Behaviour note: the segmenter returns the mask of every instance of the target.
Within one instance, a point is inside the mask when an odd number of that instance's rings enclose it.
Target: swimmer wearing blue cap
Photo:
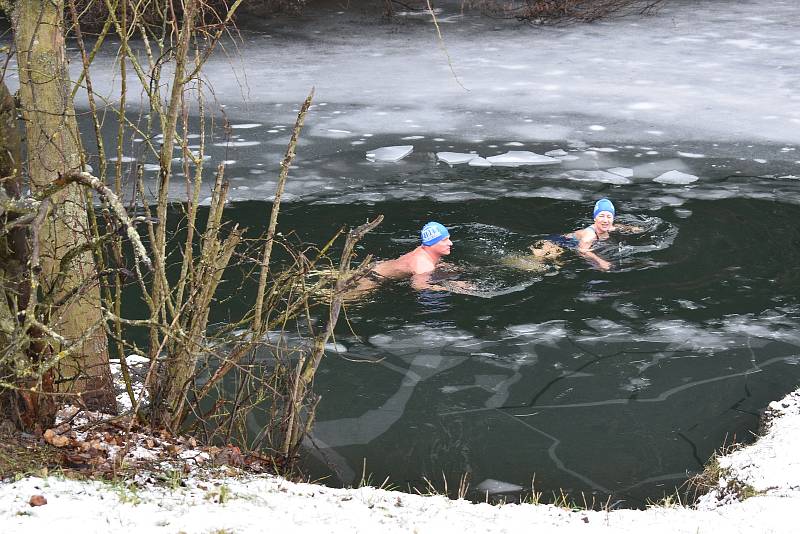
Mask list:
[[[421,244],[412,251],[405,254],[396,259],[384,261],[377,264],[370,273],[370,277],[377,282],[380,278],[394,279],[411,278],[412,285],[418,289],[438,289],[438,287],[431,286],[429,280],[430,273],[434,271],[440,263],[443,257],[449,255],[453,245],[449,232],[445,226],[437,222],[429,222],[422,229],[420,233]]]
[[[614,219],[616,214],[614,204],[608,198],[602,198],[595,203],[593,211],[593,223],[587,227],[570,233],[545,240],[539,240],[530,247],[535,257],[541,260],[549,260],[554,259],[561,255],[566,248],[574,249],[583,257],[587,259],[603,271],[611,269],[611,264],[591,250],[592,246],[598,241],[603,241],[609,238],[610,233],[620,231],[631,233],[638,233],[644,231],[640,227],[628,225],[614,224]]]

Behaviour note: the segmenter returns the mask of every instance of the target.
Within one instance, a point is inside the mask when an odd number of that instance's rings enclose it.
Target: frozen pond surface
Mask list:
[[[233,200],[269,198],[299,105],[313,86],[317,93],[303,133],[289,187],[289,200],[339,202],[370,201],[430,194],[419,187],[436,161],[436,152],[476,153],[485,159],[512,151],[568,151],[558,169],[547,169],[545,174],[556,177],[559,170],[594,171],[633,166],[632,181],[650,180],[672,170],[699,177],[700,185],[721,176],[739,175],[795,178],[798,172],[800,132],[800,72],[796,67],[800,46],[795,23],[800,9],[793,1],[690,2],[674,0],[654,16],[625,18],[588,25],[542,28],[460,12],[460,2],[444,3],[439,18],[452,71],[428,16],[399,16],[387,23],[380,18],[380,6],[342,10],[334,5],[316,10],[306,19],[244,20],[238,42],[213,58],[204,73],[215,89],[214,98],[232,127],[226,135],[219,127],[209,141],[209,168],[227,161]],[[367,162],[365,154],[384,146],[414,146],[411,156],[387,167]],[[93,81],[98,91],[112,93],[117,82],[113,55],[100,55]],[[459,191],[445,201],[484,195],[477,183],[493,178],[476,174],[474,180],[449,186]],[[128,143],[125,160],[153,164],[140,140]],[[576,173],[566,178],[592,180],[592,174]],[[490,194],[509,194],[500,183]],[[598,182],[626,184],[608,176]],[[185,188],[175,181],[176,196]],[[480,170],[481,159],[469,167]]]

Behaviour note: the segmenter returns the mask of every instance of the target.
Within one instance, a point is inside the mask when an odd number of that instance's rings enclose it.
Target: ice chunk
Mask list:
[[[470,160],[468,164],[469,166],[482,167],[491,167],[492,163],[487,160],[486,158],[480,157],[475,157],[474,159]]]
[[[658,160],[639,165],[633,167],[634,176],[651,179],[669,171],[677,170],[684,171],[689,170],[684,160],[677,158],[672,158],[670,159]]]
[[[633,182],[630,179],[620,175],[604,171],[596,170],[577,170],[573,171],[569,171],[563,175],[570,180],[581,181],[591,181],[619,185],[629,184]]]
[[[243,147],[256,146],[262,143],[259,141],[248,141],[240,140],[238,141],[234,141],[222,142],[214,143],[214,146],[223,147]]]
[[[629,168],[620,167],[608,168],[608,172],[624,177],[629,178],[633,176],[633,170]]]
[[[560,160],[528,151],[509,151],[507,153],[486,158],[492,165],[505,166],[532,165],[547,165],[560,163]]]
[[[400,146],[391,146],[379,148],[366,153],[367,160],[382,162],[395,162],[401,160],[413,151],[413,145],[402,145]]]
[[[518,492],[523,490],[523,487],[515,484],[494,479],[486,479],[476,486],[476,490],[482,493],[497,494]]]
[[[471,153],[442,152],[436,152],[437,159],[451,165],[467,163],[476,158],[479,157],[477,154]]]
[[[241,124],[235,124],[231,125],[232,130],[233,129],[251,129],[259,127],[263,125],[259,123],[245,123]]]
[[[618,152],[618,150],[614,148],[610,147],[590,147],[588,150],[597,152],[601,152],[608,153]]]
[[[551,157],[556,157],[567,156],[568,154],[565,150],[561,149],[556,149],[549,151],[545,152],[545,155]]]
[[[678,151],[677,154],[678,155],[682,157],[689,158],[697,159],[700,158],[706,158],[705,154],[695,153],[686,152]]]
[[[654,182],[673,185],[685,185],[696,181],[700,178],[696,176],[675,170],[672,170],[664,173],[653,179]]]

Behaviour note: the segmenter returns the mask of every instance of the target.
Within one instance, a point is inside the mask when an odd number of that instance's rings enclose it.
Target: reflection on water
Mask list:
[[[536,489],[584,492],[635,506],[672,492],[723,443],[749,440],[767,403],[796,387],[800,373],[800,309],[794,289],[799,278],[793,267],[800,259],[800,232],[788,223],[800,215],[797,206],[743,199],[686,202],[680,207],[634,212],[622,194],[615,197],[628,219],[647,226],[644,235],[620,236],[606,249],[616,268],[602,273],[573,254],[556,267],[535,273],[503,262],[505,257],[524,255],[527,245],[540,236],[576,228],[587,222],[585,203],[542,199],[508,199],[443,205],[434,203],[296,207],[286,213],[282,223],[311,240],[322,237],[322,229],[339,222],[357,223],[378,212],[386,214],[386,223],[361,244],[362,250],[383,258],[396,256],[414,245],[416,230],[432,214],[449,225],[455,244],[450,260],[460,268],[459,277],[475,283],[481,295],[465,295],[442,292],[415,292],[403,281],[383,286],[347,309],[354,335],[344,325],[336,337],[348,356],[328,355],[315,383],[322,396],[317,423],[308,448],[316,474],[333,473],[338,484],[357,483],[365,469],[377,481],[388,476],[397,486],[418,485],[423,477],[454,482],[469,472],[474,487],[485,481],[528,487],[535,474]],[[238,220],[257,220],[267,207],[260,203],[244,203],[231,207]]]

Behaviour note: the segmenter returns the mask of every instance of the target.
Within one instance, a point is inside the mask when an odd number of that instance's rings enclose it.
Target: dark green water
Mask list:
[[[534,475],[536,489],[548,493],[559,489],[633,507],[674,492],[721,444],[750,440],[765,405],[796,387],[800,376],[800,309],[797,297],[800,255],[800,207],[772,200],[740,199],[691,199],[676,207],[641,208],[647,201],[618,191],[614,197],[621,219],[647,226],[646,235],[623,238],[605,251],[615,268],[601,273],[575,256],[543,274],[506,267],[503,257],[520,253],[537,237],[582,227],[590,222],[588,202],[540,198],[479,200],[445,203],[428,200],[341,205],[287,203],[281,223],[309,241],[322,242],[341,223],[355,225],[382,212],[387,221],[361,243],[361,252],[389,258],[415,247],[418,227],[434,217],[449,226],[455,245],[450,260],[463,269],[459,277],[478,286],[478,296],[415,291],[405,282],[390,283],[348,307],[347,316],[356,336],[343,326],[337,335],[338,350],[329,351],[315,384],[322,396],[316,427],[307,448],[310,471],[336,485],[359,482],[364,464],[373,481],[388,479],[398,487],[420,486],[423,477],[455,486],[460,475],[468,472],[473,489],[489,478],[528,488]],[[269,203],[243,202],[230,206],[228,216],[251,227],[263,227]]]

